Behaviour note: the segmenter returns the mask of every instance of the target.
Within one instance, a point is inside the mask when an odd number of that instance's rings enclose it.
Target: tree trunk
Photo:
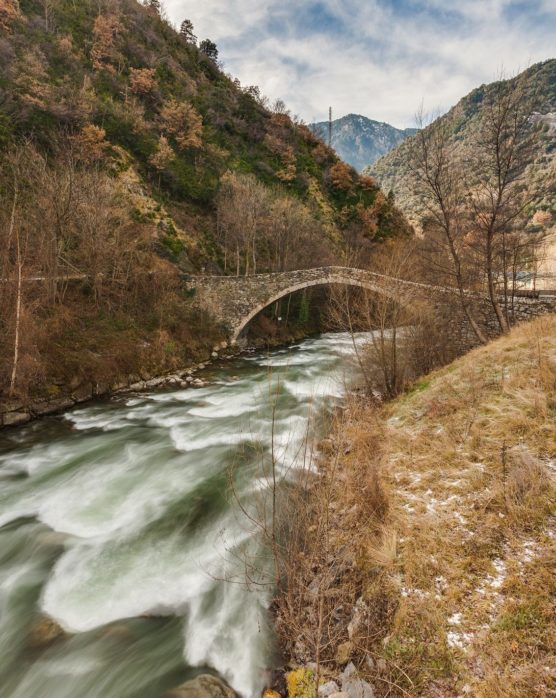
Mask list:
[[[22,271],[21,256],[19,236],[15,229],[16,216],[19,191],[16,177],[14,177],[14,191],[7,245],[8,251],[15,233],[16,239],[17,261],[18,277],[17,288],[15,322],[14,345],[14,354],[9,394],[11,398],[14,394],[17,375],[17,368],[19,356],[19,338],[20,326],[21,304],[22,278]]]
[[[15,322],[14,345],[13,364],[10,385],[9,396],[13,397],[15,389],[19,356],[20,338],[21,306],[22,308],[22,265],[19,235],[20,234],[16,233],[17,265],[17,288],[16,305]]]
[[[461,264],[460,259],[450,232],[447,229],[445,232],[448,242],[451,256],[453,261],[461,306],[475,335],[481,344],[487,344],[487,339],[486,337],[479,327],[472,314],[467,301],[461,270]]]
[[[494,281],[493,266],[493,262],[492,258],[493,254],[492,245],[492,234],[490,231],[487,235],[486,249],[487,265],[487,276],[489,297],[502,333],[506,333],[510,330],[501,308],[496,294],[496,290]]]

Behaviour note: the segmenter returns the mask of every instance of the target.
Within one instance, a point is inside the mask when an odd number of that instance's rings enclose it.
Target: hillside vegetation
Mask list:
[[[536,140],[537,146],[528,156],[528,165],[525,178],[528,198],[531,202],[527,212],[530,227],[535,228],[547,213],[553,218],[556,212],[556,58],[533,66],[511,80],[496,82],[478,87],[462,99],[447,113],[436,120],[448,125],[452,133],[452,142],[457,149],[462,174],[469,178],[472,184],[474,166],[471,151],[472,144],[480,137],[480,124],[484,106],[491,103],[499,95],[523,85],[532,106],[531,128],[539,129],[539,136]],[[386,192],[393,192],[396,202],[413,223],[420,228],[426,210],[422,200],[417,194],[411,171],[412,152],[415,142],[415,136],[402,143],[374,164],[366,169],[365,173],[374,175]],[[427,126],[427,132],[434,126]]]
[[[367,259],[376,241],[408,229],[404,219],[371,178],[358,175],[302,125],[294,122],[281,104],[271,111],[255,86],[245,88],[223,72],[217,61],[217,48],[208,40],[198,47],[189,32],[176,32],[152,2],[88,0],[0,0],[0,118],[1,276],[8,281],[0,288],[0,393],[18,400],[32,394],[58,394],[67,385],[118,383],[122,375],[167,371],[194,357],[204,355],[223,334],[182,295],[179,272],[248,273],[318,264],[339,259],[355,244]]]
[[[177,236],[183,239],[184,252],[196,265],[220,259],[215,243],[214,203],[221,176],[228,170],[254,174],[258,180],[309,203],[315,216],[328,225],[345,229],[349,223],[360,222],[371,237],[390,234],[387,200],[377,200],[378,187],[347,168],[303,126],[294,124],[286,112],[276,113],[265,108],[257,87],[244,88],[220,69],[216,61],[199,50],[157,14],[133,0],[105,2],[58,0],[45,4],[39,0],[22,0],[3,33],[1,57],[3,68],[0,86],[0,142],[4,145],[21,138],[30,138],[42,152],[53,153],[73,139],[88,161],[110,160],[120,170],[134,169],[143,185],[166,203],[175,219]],[[170,252],[175,252],[181,245],[163,239]],[[3,4],[18,6],[15,0],[3,0]],[[332,241],[339,241],[328,227]]]
[[[338,423],[334,440],[321,444],[327,455],[321,464],[318,487],[313,488],[309,541],[299,556],[296,584],[282,607],[297,611],[296,623],[305,631],[292,642],[284,625],[284,641],[290,654],[299,664],[318,661],[321,680],[353,681],[353,673],[373,685],[376,696],[480,696],[484,698],[546,697],[556,690],[554,603],[555,596],[556,476],[556,316],[547,316],[514,328],[510,333],[420,380],[409,393],[381,408],[356,401]],[[314,671],[299,670],[305,681],[314,681]],[[355,666],[337,677],[349,661]]]

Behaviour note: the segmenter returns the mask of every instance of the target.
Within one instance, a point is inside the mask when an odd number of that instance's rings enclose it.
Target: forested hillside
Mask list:
[[[326,263],[357,250],[362,260],[369,255],[376,240],[408,230],[404,219],[371,178],[357,175],[303,125],[293,121],[282,103],[271,109],[256,87],[243,87],[219,68],[217,47],[208,39],[198,44],[188,20],[178,31],[169,24],[158,1],[141,4],[135,0],[0,0],[0,116],[1,276],[5,281],[1,287],[0,392],[15,399],[31,392],[57,394],[70,379],[73,385],[117,382],[117,376],[148,367],[151,373],[181,364],[185,357],[203,353],[219,335],[181,293],[178,272],[246,273]]]
[[[456,149],[460,164],[460,174],[473,186],[477,182],[476,169],[482,165],[474,160],[473,149],[481,141],[481,121],[485,112],[503,96],[511,92],[521,92],[527,104],[523,106],[531,109],[530,128],[540,131],[533,147],[526,155],[526,170],[522,178],[530,201],[527,212],[530,225],[538,227],[539,221],[551,220],[556,211],[556,167],[555,163],[556,141],[556,58],[532,66],[511,80],[503,80],[478,87],[462,99],[446,114],[440,117],[426,129],[427,135],[440,125],[451,131],[451,140]],[[418,136],[413,136],[364,171],[375,176],[386,192],[392,191],[398,204],[415,225],[420,226],[426,210],[412,178],[412,153],[415,149]],[[537,219],[533,220],[537,212]]]

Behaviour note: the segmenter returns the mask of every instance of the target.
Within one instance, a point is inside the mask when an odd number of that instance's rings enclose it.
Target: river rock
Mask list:
[[[65,635],[65,632],[61,626],[53,619],[47,616],[41,616],[31,627],[28,637],[28,644],[32,647],[42,647],[52,643]]]
[[[114,392],[119,392],[124,390],[128,388],[129,383],[124,379],[116,381],[112,384],[111,389]]]
[[[21,410],[24,406],[23,402],[19,400],[9,400],[0,402],[0,411],[5,412],[13,412]]]
[[[93,395],[93,388],[92,384],[89,383],[78,386],[72,393],[72,398],[76,403],[80,403],[85,402],[91,399]]]
[[[324,698],[330,698],[333,694],[337,694],[340,689],[335,681],[329,681],[319,686],[318,691],[318,695]]]
[[[370,684],[362,679],[355,677],[342,681],[342,692],[346,694],[350,698],[373,698],[374,694],[374,689]]]
[[[68,408],[74,405],[74,401],[70,398],[60,398],[33,404],[32,410],[38,416],[44,416],[58,412]]]
[[[346,681],[351,678],[357,676],[357,670],[353,662],[349,662],[345,668],[341,675],[342,682]]]
[[[163,694],[162,698],[236,698],[235,692],[222,680],[214,676],[203,674],[192,680],[186,682],[180,686]]]
[[[218,352],[214,351],[213,351],[211,355],[212,359],[217,359],[219,355],[218,356]]]
[[[31,415],[27,412],[11,412],[4,414],[2,422],[4,426],[16,426],[24,424],[31,420]]]
[[[373,698],[374,692],[373,687],[367,682],[357,676],[357,670],[354,664],[351,661],[346,667],[341,675],[342,688],[342,692],[346,693],[351,698]]]
[[[141,391],[145,389],[147,384],[143,381],[138,381],[129,385],[129,390],[132,391]]]

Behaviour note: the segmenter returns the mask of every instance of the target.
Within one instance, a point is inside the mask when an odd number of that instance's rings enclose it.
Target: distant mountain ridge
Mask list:
[[[332,122],[332,146],[340,157],[359,171],[372,164],[385,155],[407,138],[417,132],[417,128],[398,129],[384,122],[376,121],[361,115],[349,114]],[[328,140],[329,122],[317,122],[309,127],[324,140]]]

